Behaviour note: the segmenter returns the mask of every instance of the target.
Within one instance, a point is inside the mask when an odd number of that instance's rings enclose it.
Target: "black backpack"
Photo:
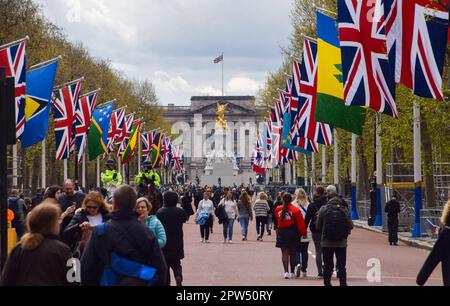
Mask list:
[[[19,205],[20,198],[11,198],[9,199],[8,200],[8,209],[9,209],[14,212],[15,217],[13,221],[17,221],[24,218],[25,216],[24,208]]]
[[[339,241],[346,240],[350,233],[350,229],[348,225],[348,219],[347,214],[344,208],[339,205],[332,204],[325,210],[323,225],[324,223],[323,232],[323,237],[328,240],[335,241]]]
[[[225,210],[225,205],[219,205],[215,210],[215,214],[219,221],[219,224],[223,224],[228,218],[228,216]]]

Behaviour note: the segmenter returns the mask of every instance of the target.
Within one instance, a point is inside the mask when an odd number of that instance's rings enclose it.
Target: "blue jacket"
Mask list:
[[[156,216],[152,215],[145,221],[145,225],[152,230],[156,237],[158,241],[160,248],[163,249],[167,243],[167,239],[165,229],[161,222],[160,221]]]
[[[210,214],[208,212],[202,211],[199,215],[196,221],[197,224],[200,225],[205,225],[208,220],[209,220],[210,216]]]

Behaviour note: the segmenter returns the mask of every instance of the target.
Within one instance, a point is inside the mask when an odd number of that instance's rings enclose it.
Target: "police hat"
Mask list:
[[[109,159],[106,163],[107,166],[115,166],[115,161],[113,159]]]
[[[148,161],[146,161],[143,163],[143,167],[145,168],[149,168],[152,169],[153,167],[153,166],[152,162]]]

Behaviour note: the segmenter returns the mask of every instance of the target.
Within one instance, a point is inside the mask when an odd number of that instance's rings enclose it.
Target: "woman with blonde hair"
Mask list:
[[[26,224],[27,228],[27,232],[13,250],[9,256],[0,281],[0,286],[61,286],[68,285],[67,274],[68,270],[67,263],[73,257],[69,247],[58,240],[59,228],[59,220],[61,213],[60,208],[51,202],[46,201],[36,207],[28,214]]]
[[[77,258],[80,258],[86,244],[89,239],[93,229],[97,226],[104,223],[109,219],[108,215],[110,212],[107,206],[104,198],[102,194],[98,192],[92,192],[87,195],[82,204],[82,208],[77,211],[67,227],[65,229],[61,236],[63,242],[65,242],[74,251]]]
[[[439,263],[442,263],[442,273],[444,286],[450,286],[450,201],[445,205],[441,221],[443,225],[443,228],[435,245],[431,253],[424,264],[417,278],[417,284],[421,286],[425,285],[425,284]]]
[[[301,240],[300,247],[296,252],[296,260],[297,264],[296,271],[296,277],[307,277],[307,272],[309,257],[308,248],[309,250],[309,244],[312,240],[312,234],[308,225],[307,228],[307,238],[303,237]],[[301,213],[304,220],[306,220],[307,213],[310,203],[307,194],[304,189],[300,188],[296,190],[296,197],[292,204],[298,207]]]
[[[136,211],[139,215],[139,221],[145,225],[151,230],[152,230],[154,234],[158,241],[160,248],[163,249],[167,243],[167,239],[166,232],[164,227],[156,215],[149,215],[152,210],[152,204],[147,198],[143,197],[137,200]]]

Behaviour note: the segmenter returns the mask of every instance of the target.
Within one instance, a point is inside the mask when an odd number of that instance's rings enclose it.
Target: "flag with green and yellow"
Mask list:
[[[143,123],[142,120],[138,120],[133,123],[133,124],[131,133],[129,138],[127,141],[127,145],[125,150],[122,156],[122,162],[123,164],[127,164],[130,162],[134,155],[136,151],[140,137],[140,131],[142,123]]]
[[[341,53],[338,30],[336,26],[336,20],[318,11],[317,15],[318,47],[318,61],[319,65],[318,70],[317,106],[315,115],[318,122],[326,123],[358,135],[362,135],[366,117],[366,109],[361,107],[349,106],[345,106]]]

